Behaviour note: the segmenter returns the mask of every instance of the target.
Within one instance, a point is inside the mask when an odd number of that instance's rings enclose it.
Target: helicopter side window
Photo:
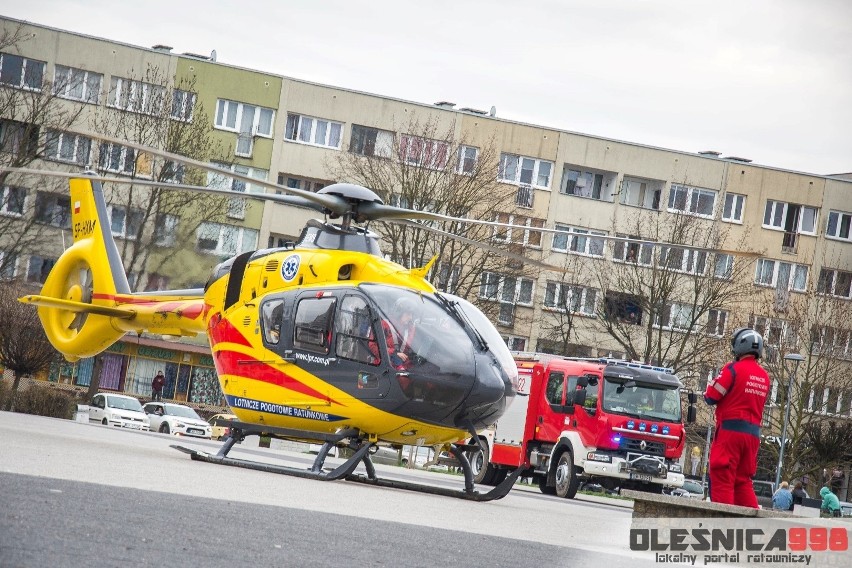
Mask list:
[[[295,319],[294,347],[318,353],[328,354],[330,349],[332,326],[332,318],[337,298],[329,297],[323,298],[304,298],[298,302]]]
[[[377,339],[371,321],[370,311],[365,300],[361,296],[348,295],[342,301],[335,324],[336,350],[338,356],[343,358],[376,365],[381,361]]]
[[[265,341],[270,344],[278,344],[280,339],[280,330],[282,322],[283,307],[284,301],[280,299],[265,302],[261,308],[261,318],[264,336]]]

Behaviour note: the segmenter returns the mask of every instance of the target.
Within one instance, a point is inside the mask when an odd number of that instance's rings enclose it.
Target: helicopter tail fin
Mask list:
[[[85,178],[70,179],[70,197],[72,246],[65,250],[47,276],[40,295],[23,297],[20,301],[38,305],[38,313],[47,336],[53,346],[70,361],[97,354],[122,337],[125,332],[112,323],[112,318],[130,318],[135,314],[132,310],[117,306],[116,295],[130,294],[129,284],[112,234],[101,184]]]

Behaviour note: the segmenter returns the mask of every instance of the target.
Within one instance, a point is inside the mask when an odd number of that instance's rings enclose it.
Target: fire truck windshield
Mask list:
[[[614,380],[606,378],[603,389],[602,409],[606,412],[621,414],[647,419],[671,422],[681,422],[681,402],[678,388],[654,388],[631,381],[627,382]]]

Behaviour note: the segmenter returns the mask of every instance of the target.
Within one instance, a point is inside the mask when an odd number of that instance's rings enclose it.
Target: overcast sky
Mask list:
[[[215,48],[220,62],[356,90],[430,104],[441,100],[488,111],[494,105],[499,117],[593,135],[690,152],[713,150],[775,167],[820,174],[852,172],[852,1],[846,0],[471,0],[368,0],[231,0],[122,2],[114,0],[5,0],[0,11],[5,16],[141,46],[170,45],[177,52],[208,54]]]

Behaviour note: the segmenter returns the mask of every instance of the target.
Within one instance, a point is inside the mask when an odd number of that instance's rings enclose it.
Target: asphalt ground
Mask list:
[[[430,566],[606,566],[610,568],[656,565],[650,557],[638,557],[629,550],[630,502],[591,496],[568,500],[542,495],[535,488],[518,487],[502,500],[482,503],[343,481],[325,482],[194,461],[169,446],[176,443],[215,453],[221,443],[124,430],[63,420],[0,412],[0,567],[64,566]],[[463,484],[460,476],[376,465],[379,476],[456,488]],[[313,456],[237,445],[230,457],[308,467]]]

